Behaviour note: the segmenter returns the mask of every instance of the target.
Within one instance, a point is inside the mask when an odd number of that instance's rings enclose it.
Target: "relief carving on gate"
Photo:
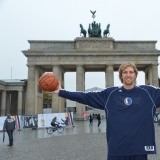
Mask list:
[[[85,39],[83,38],[79,39],[81,38],[77,38],[76,41],[76,49],[81,50],[109,50],[113,49],[113,41],[115,41],[111,38],[88,38],[89,39],[85,38]]]

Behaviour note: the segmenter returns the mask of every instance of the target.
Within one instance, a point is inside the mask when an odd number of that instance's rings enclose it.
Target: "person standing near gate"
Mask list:
[[[98,124],[98,128],[100,126],[101,122],[101,117],[99,112],[97,116]]]
[[[13,132],[15,128],[15,125],[16,121],[12,118],[11,117],[10,113],[9,115],[8,113],[6,120],[4,122],[3,130],[7,132],[9,139],[9,145],[6,146],[13,146]]]

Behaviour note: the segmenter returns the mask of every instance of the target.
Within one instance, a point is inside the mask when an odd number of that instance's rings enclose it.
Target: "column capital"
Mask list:
[[[6,90],[5,89],[1,89],[2,92],[6,92]]]
[[[56,64],[54,65],[52,66],[54,67],[59,67],[61,65]]]
[[[84,72],[85,74],[85,70],[84,65],[76,65],[76,72]]]
[[[151,66],[158,66],[160,64],[158,63],[154,63],[156,64],[151,64]]]
[[[30,67],[36,67],[36,65],[28,64],[25,66]]]
[[[75,66],[79,67],[78,66],[80,67],[85,65],[82,64],[78,64]]]
[[[112,67],[112,69],[114,65],[112,64],[106,64],[105,67],[107,68],[108,67]]]
[[[113,66],[115,64],[106,64],[106,66]]]
[[[113,65],[106,65],[106,71],[109,70],[107,71],[114,72],[114,70]]]
[[[80,68],[84,69],[84,65],[79,64],[77,65],[76,66],[77,69]]]

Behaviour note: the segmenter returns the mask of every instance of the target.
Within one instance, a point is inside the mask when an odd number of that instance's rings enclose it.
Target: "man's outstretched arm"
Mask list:
[[[104,109],[105,104],[107,96],[104,92],[89,92],[87,93],[79,91],[72,92],[70,91],[62,90],[61,84],[59,80],[59,85],[58,85],[56,90],[52,92],[49,93],[57,94],[61,97],[74,101],[87,105],[91,106],[95,108],[102,109]]]

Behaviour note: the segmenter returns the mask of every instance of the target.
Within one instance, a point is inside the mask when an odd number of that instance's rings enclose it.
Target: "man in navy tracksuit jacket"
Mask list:
[[[156,108],[160,106],[160,89],[152,86],[143,85],[139,86],[134,85],[135,81],[138,74],[138,70],[134,64],[129,62],[126,62],[121,65],[119,69],[119,77],[124,86],[118,87],[110,87],[98,92],[72,92],[61,89],[61,85],[59,83],[58,89],[52,93],[58,93],[60,97],[63,97],[87,105],[100,109],[104,109],[106,113],[107,130],[108,157],[108,160],[147,160],[147,154],[156,154],[155,136],[154,123],[154,116]]]

